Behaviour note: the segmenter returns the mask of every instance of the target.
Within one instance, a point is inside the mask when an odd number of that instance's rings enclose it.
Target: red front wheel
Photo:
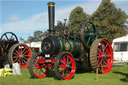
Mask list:
[[[15,44],[10,48],[8,56],[9,62],[10,64],[15,63],[19,63],[20,64],[20,68],[26,68],[28,65],[28,58],[29,60],[32,56],[31,50],[30,49],[27,45],[19,43],[18,43],[16,44]]]
[[[30,59],[29,64],[29,69],[30,75],[34,78],[43,78],[47,76],[48,72],[49,71],[47,65],[46,67],[46,63],[40,63],[39,61],[44,58],[40,53],[38,54],[33,54],[33,57]]]
[[[55,73],[58,78],[62,80],[67,80],[73,78],[74,74],[75,74],[75,70],[76,68],[74,59],[72,55],[73,54],[71,54],[67,52],[62,52],[64,53],[60,53],[57,57],[55,63],[55,67],[54,65],[55,69]]]

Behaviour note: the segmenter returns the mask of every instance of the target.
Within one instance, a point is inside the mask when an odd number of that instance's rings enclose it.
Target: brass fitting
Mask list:
[[[53,2],[48,2],[48,6],[54,6],[56,4]]]

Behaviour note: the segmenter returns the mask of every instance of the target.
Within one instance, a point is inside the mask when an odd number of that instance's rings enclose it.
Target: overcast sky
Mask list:
[[[84,9],[85,12],[91,15],[98,7],[102,0],[0,0],[0,10],[1,8],[0,17],[0,36],[5,32],[9,32],[7,31],[13,32],[19,37],[24,37],[22,38],[27,39],[28,36],[32,35],[34,31],[39,30],[44,31],[48,29],[48,8],[47,4],[49,1],[53,1],[56,3],[55,10],[55,23],[59,20],[63,21],[63,19],[68,19],[70,13],[75,7],[80,6]],[[128,0],[110,0],[117,6],[115,7],[120,8],[128,14]]]

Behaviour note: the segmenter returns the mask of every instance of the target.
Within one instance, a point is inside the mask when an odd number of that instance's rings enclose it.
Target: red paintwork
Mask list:
[[[47,63],[49,60],[49,63],[55,63],[55,59],[40,59],[39,58],[38,63]]]
[[[67,80],[72,78],[75,72],[75,62],[72,56],[73,55],[68,54],[64,54],[66,55],[63,55],[59,62],[59,69],[58,69],[60,74],[63,79]]]
[[[31,67],[33,67],[33,71],[34,75],[38,78],[45,78],[43,77],[47,76],[49,70],[47,69],[50,68],[51,68],[55,65],[49,64],[45,64],[45,59],[41,59],[42,56],[38,56],[33,60],[36,62],[33,62],[33,66]]]

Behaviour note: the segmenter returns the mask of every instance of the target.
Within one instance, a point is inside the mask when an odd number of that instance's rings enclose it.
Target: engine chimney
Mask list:
[[[54,33],[54,23],[55,11],[54,13],[55,9],[54,10],[55,6],[54,8],[55,3],[53,2],[48,2],[48,9],[49,21],[49,28],[48,32],[49,30],[49,35],[52,36],[54,35],[53,31]]]

